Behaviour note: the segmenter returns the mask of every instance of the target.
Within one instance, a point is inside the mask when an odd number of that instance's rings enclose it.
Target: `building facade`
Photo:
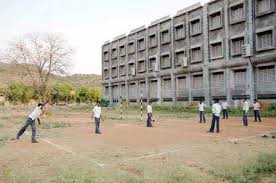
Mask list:
[[[160,104],[192,103],[194,101],[203,100],[209,105],[214,98],[225,99],[230,103],[243,98],[276,99],[276,0],[215,0],[203,5],[199,3],[178,11],[174,17],[167,16],[152,22],[148,27],[143,26],[131,31],[128,35],[124,34],[104,43],[102,47],[102,84],[104,96],[111,104],[118,102],[121,98],[131,103],[138,103],[141,97],[144,101],[154,101]]]

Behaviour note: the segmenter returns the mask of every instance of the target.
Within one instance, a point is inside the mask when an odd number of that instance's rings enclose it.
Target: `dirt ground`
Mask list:
[[[202,175],[206,174],[210,171],[226,165],[234,165],[253,157],[262,152],[269,152],[276,147],[276,139],[272,139],[270,134],[276,131],[276,118],[264,118],[262,122],[254,122],[249,118],[249,127],[243,127],[241,118],[231,118],[227,120],[221,120],[220,125],[221,129],[220,133],[207,133],[210,127],[210,116],[205,124],[198,123],[197,117],[185,119],[181,119],[170,117],[164,117],[160,114],[157,119],[153,124],[153,128],[145,128],[145,118],[142,122],[136,119],[136,115],[129,114],[128,119],[120,120],[111,117],[117,113],[115,112],[107,117],[101,124],[102,135],[98,135],[94,134],[94,125],[88,113],[84,112],[67,112],[60,114],[55,114],[49,117],[45,117],[44,122],[53,123],[56,121],[63,121],[72,125],[65,128],[40,129],[38,125],[38,138],[39,144],[34,144],[30,143],[30,130],[19,140],[14,139],[16,131],[24,122],[24,116],[27,112],[19,110],[8,114],[4,112],[0,112],[0,119],[4,125],[0,128],[0,135],[8,137],[4,145],[0,146],[0,182],[8,181],[8,177],[16,175],[30,174],[37,180],[43,182],[51,182],[53,177],[57,175],[57,171],[73,166],[76,167],[89,167],[94,174],[102,174],[106,175],[106,171],[114,174],[121,173],[144,177],[151,182],[151,175],[148,175],[146,169],[160,169],[157,171],[162,171],[163,166],[169,166],[173,164],[181,164],[188,168]],[[262,134],[268,134],[269,138],[263,138]],[[21,120],[12,121],[13,117],[17,117]],[[105,182],[105,178],[103,180],[99,182]]]

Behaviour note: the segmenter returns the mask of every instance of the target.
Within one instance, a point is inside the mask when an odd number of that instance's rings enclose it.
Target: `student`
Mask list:
[[[200,123],[203,123],[201,122],[205,123],[206,121],[205,114],[204,113],[204,109],[206,106],[202,101],[201,99],[198,105],[199,115],[200,119]]]
[[[254,122],[257,122],[257,118],[258,119],[260,123],[261,121],[261,119],[259,111],[260,109],[260,103],[256,100],[258,99],[254,99],[254,104],[253,105],[254,111],[254,115],[255,119]]]
[[[36,139],[36,128],[35,121],[37,118],[39,125],[41,124],[40,121],[39,117],[42,115],[43,111],[42,112],[44,105],[40,103],[38,105],[30,115],[29,115],[25,124],[19,131],[16,136],[17,141],[20,137],[25,131],[28,127],[30,125],[31,125],[32,131],[32,143],[38,143],[38,141]]]
[[[215,132],[214,131],[215,125],[216,127],[216,132],[219,133],[219,121],[221,110],[221,105],[219,105],[218,100],[215,100],[215,102],[212,107],[212,111],[213,115],[212,118],[212,122],[211,127],[209,131],[211,133]]]
[[[243,122],[244,126],[248,126],[248,117],[247,119],[249,108],[249,103],[248,103],[246,98],[244,99],[243,100]]]
[[[147,106],[147,116],[148,114],[147,123],[147,127],[152,127],[152,122],[151,124],[153,115],[152,112],[152,105],[151,100]]]
[[[229,106],[226,100],[224,100],[222,104],[223,114],[223,119],[228,119],[228,106]]]
[[[95,122],[95,133],[97,134],[101,134],[100,127],[100,119],[102,118],[101,111],[100,103],[97,101],[96,105],[93,109],[93,115]]]

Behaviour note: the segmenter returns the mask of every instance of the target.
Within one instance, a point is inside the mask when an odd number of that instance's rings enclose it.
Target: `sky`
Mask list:
[[[167,15],[174,16],[177,11],[198,2],[205,3],[209,0],[135,0],[137,1],[124,0],[60,0],[0,0],[1,4],[0,9],[0,20],[1,24],[0,33],[0,50],[5,50],[8,46],[10,41],[23,36],[28,33],[58,33],[63,35],[63,38],[67,40],[70,46],[74,49],[74,53],[72,57],[72,66],[69,72],[71,74],[79,73],[86,74],[101,74],[101,47],[104,42],[125,33],[128,34],[131,30],[144,25],[148,25],[153,21]]]

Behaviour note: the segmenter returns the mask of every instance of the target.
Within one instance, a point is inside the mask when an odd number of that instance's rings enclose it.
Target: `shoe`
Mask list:
[[[207,131],[207,133],[214,133],[214,131]]]
[[[31,142],[33,143],[39,143],[39,142],[35,140],[33,141]]]
[[[96,132],[96,134],[103,134],[100,132]]]
[[[218,130],[216,133],[220,133]]]
[[[16,139],[19,140],[21,138],[18,136],[16,136]]]

